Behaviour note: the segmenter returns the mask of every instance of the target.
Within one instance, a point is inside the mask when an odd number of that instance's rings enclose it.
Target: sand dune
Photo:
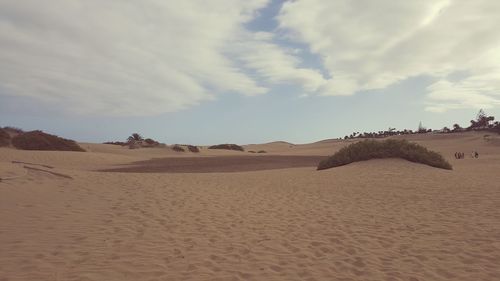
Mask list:
[[[415,141],[442,152],[455,167],[452,172],[396,159],[366,161],[319,172],[312,167],[226,173],[104,173],[93,170],[160,157],[183,157],[172,152],[141,149],[132,151],[103,145],[88,145],[92,152],[82,153],[60,152],[28,152],[0,148],[0,177],[19,175],[23,177],[0,182],[0,280],[382,280],[498,280],[500,273],[500,146],[485,140],[483,134],[465,134],[443,139],[435,136],[415,137]],[[337,141],[287,147],[280,144],[259,145],[276,155],[329,155],[346,143]],[[457,149],[467,152],[473,149],[480,151],[480,159],[455,160],[452,155]],[[212,157],[234,153],[203,150],[198,157]],[[39,168],[26,170],[24,166]],[[12,163],[13,160],[29,163]]]

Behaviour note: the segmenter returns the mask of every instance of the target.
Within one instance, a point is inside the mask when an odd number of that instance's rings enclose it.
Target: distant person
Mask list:
[[[455,155],[455,159],[458,159],[458,152],[455,152],[454,157]]]

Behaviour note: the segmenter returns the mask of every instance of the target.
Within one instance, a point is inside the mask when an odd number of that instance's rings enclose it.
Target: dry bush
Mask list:
[[[218,145],[214,145],[207,148],[210,149],[222,149],[229,150],[244,151],[244,148],[241,146],[234,144],[220,144]]]
[[[12,139],[12,145],[18,149],[27,150],[40,150],[63,151],[79,151],[83,152],[85,150],[79,146],[76,142],[72,140],[66,139],[53,135],[42,132],[37,130],[28,132],[18,135]]]
[[[191,145],[187,145],[188,150],[191,152],[195,153],[199,153],[200,151],[198,147],[196,146]]]
[[[0,147],[7,146],[11,145],[10,144],[11,138],[10,136],[4,129],[0,128]]]
[[[4,130],[5,131],[10,134],[14,135],[18,135],[23,133],[25,132],[21,129],[16,127],[11,126],[7,126],[3,128]]]
[[[383,140],[385,141],[366,140],[352,144],[341,149],[332,156],[327,159],[320,162],[317,168],[319,170],[327,169],[359,161],[384,158],[401,158],[413,162],[425,164],[434,167],[451,170],[452,166],[445,160],[441,154],[430,150],[420,145],[403,140],[390,140]]]
[[[146,138],[144,141],[145,145],[143,143],[143,146],[154,147],[156,147],[160,145],[160,143],[159,142],[154,140],[150,138]]]
[[[175,144],[177,145],[172,146],[172,150],[173,150],[177,152],[185,152],[185,149],[179,145]]]

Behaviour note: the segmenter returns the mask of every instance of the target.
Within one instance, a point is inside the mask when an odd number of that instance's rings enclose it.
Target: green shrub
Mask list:
[[[0,147],[4,146],[8,146],[10,143],[10,136],[4,129],[0,128]]]
[[[18,149],[27,150],[40,150],[63,151],[79,151],[83,152],[85,150],[79,146],[76,142],[72,140],[66,139],[53,135],[42,132],[37,130],[23,133],[12,138],[12,145]]]
[[[413,162],[425,164],[434,167],[451,170],[452,166],[445,160],[441,154],[430,150],[420,145],[403,140],[393,140],[389,139],[384,141],[366,140],[352,144],[341,149],[332,156],[320,162],[317,168],[319,170],[328,169],[334,167],[345,165],[350,163],[372,159],[389,158],[401,158]]]
[[[268,152],[264,150],[260,150],[256,153],[266,153]]]
[[[221,144],[217,145],[214,145],[207,148],[210,149],[224,149],[229,150],[244,151],[244,148],[241,146],[234,144]]]

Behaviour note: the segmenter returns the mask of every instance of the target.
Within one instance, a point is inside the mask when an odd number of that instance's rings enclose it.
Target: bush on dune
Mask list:
[[[159,142],[151,138],[143,138],[143,136],[138,133],[133,133],[127,138],[126,142],[119,142],[121,141],[113,142],[109,142],[105,144],[113,144],[125,146],[126,144],[131,149],[146,148],[165,147],[166,145]]]
[[[10,142],[10,136],[4,129],[0,128],[0,147],[5,146],[9,146]]]
[[[343,148],[327,159],[320,162],[317,168],[319,170],[327,169],[344,165],[359,161],[363,161],[372,159],[391,158],[401,158],[413,162],[425,164],[433,167],[451,170],[452,166],[445,160],[441,154],[430,150],[420,145],[403,140],[393,140],[389,139],[384,141],[366,140],[352,144]]]
[[[172,146],[172,150],[173,150],[177,152],[185,152],[185,149],[179,145],[175,144],[177,145]]]
[[[35,131],[28,132],[15,136],[12,140],[12,145],[18,149],[27,150],[39,150],[62,151],[79,151],[83,152],[85,150],[79,146],[76,142],[72,140],[66,139],[53,135],[42,132],[43,131]]]
[[[17,135],[24,133],[25,132],[21,129],[17,127],[9,126],[7,126],[3,128],[3,130],[11,135],[11,137]]]
[[[218,145],[214,145],[207,148],[210,149],[222,149],[229,150],[244,151],[244,148],[241,146],[234,144],[220,144]]]
[[[159,142],[154,140],[150,138],[146,138],[144,141],[145,145],[144,143],[143,146],[150,147],[155,147],[160,146],[160,143]]]
[[[199,153],[200,151],[198,147],[193,145],[187,145],[188,150],[191,152],[195,153]]]

